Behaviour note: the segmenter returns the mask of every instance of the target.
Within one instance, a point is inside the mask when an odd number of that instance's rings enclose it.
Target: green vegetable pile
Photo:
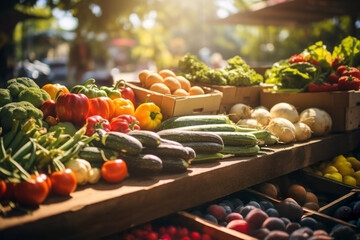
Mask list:
[[[250,68],[246,63],[240,56],[236,56],[232,58],[227,60],[228,66],[224,68],[220,69],[213,69],[209,67],[204,63],[199,60],[195,55],[188,53],[180,60],[178,65],[180,69],[184,75],[189,81],[209,84],[220,85],[246,86],[257,85],[263,81],[263,77],[255,72],[255,70]]]
[[[274,84],[277,88],[278,91],[292,91],[297,92],[306,91],[310,83],[320,84],[328,82],[328,76],[336,70],[337,66],[344,65],[356,67],[360,67],[360,41],[354,37],[349,36],[343,39],[339,45],[335,47],[332,53],[328,51],[326,46],[320,41],[308,47],[298,55],[294,55],[287,59],[281,60],[273,64],[272,68],[267,70],[265,73],[265,83]]]

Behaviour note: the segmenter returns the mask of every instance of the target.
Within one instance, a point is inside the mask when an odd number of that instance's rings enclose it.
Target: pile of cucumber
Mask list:
[[[260,146],[271,145],[277,143],[278,139],[269,132],[271,131],[240,127],[230,121],[229,117],[225,115],[192,115],[190,116],[183,116],[171,118],[163,122],[158,128],[158,133],[161,137],[181,142],[183,145],[191,147],[196,151],[197,157],[191,162],[193,163],[207,160],[224,158],[224,154],[231,154],[237,156],[252,156],[257,154],[260,150]],[[210,139],[215,139],[214,137],[210,138],[208,134],[216,135],[220,137],[223,143],[223,148],[220,150],[220,143],[209,143]],[[191,135],[192,137],[191,143],[183,143],[190,140],[188,140]],[[201,139],[208,139],[208,141],[201,141]]]
[[[101,167],[105,160],[122,158],[126,163],[128,170],[130,176],[153,176],[162,173],[177,173],[186,172],[190,161],[194,158],[196,153],[193,149],[184,146],[177,142],[163,139],[155,132],[142,130],[135,130],[137,131],[132,131],[127,134],[113,131],[108,132],[102,131],[98,131],[100,138],[91,142],[89,146],[83,148],[79,153],[79,157],[87,160],[94,166]]]

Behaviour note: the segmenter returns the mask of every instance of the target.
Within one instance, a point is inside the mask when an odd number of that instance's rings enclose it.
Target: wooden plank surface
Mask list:
[[[317,138],[305,143],[297,143],[264,148],[258,156],[250,158],[244,157],[231,158],[222,161],[192,166],[185,174],[162,175],[154,178],[142,179],[129,178],[119,184],[109,184],[102,181],[95,185],[87,185],[79,188],[69,197],[50,196],[39,208],[34,210],[31,214],[23,215],[10,214],[0,218],[0,239],[16,239],[25,238],[50,239],[97,239],[175,212],[196,206],[251,186],[291,172],[319,161],[329,159],[339,154],[347,153],[360,145],[360,130],[356,130],[346,133],[334,134],[321,138]]]

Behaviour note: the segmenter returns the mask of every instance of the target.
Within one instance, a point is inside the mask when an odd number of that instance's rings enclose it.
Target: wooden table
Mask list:
[[[307,142],[282,145],[264,148],[257,157],[237,157],[211,163],[194,165],[188,169],[187,173],[182,174],[162,175],[152,178],[143,179],[129,178],[119,184],[109,184],[103,181],[93,185],[80,186],[70,197],[51,196],[42,204],[30,214],[18,214],[10,212],[7,216],[0,218],[0,239],[28,239],[32,238],[43,239],[97,239],[175,212],[202,204],[209,201],[225,196],[251,186],[308,166],[316,162],[328,159],[340,154],[344,154],[360,146],[360,129],[345,133],[332,134],[325,137],[313,139]]]

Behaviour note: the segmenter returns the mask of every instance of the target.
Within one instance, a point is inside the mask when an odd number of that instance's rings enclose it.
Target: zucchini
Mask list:
[[[163,167],[162,160],[158,157],[154,155],[150,154],[140,154],[136,156],[124,156],[123,159],[126,163],[130,176],[152,176],[157,175],[162,171]]]
[[[85,146],[87,147],[82,148],[78,154],[78,156],[79,158],[87,160],[91,165],[96,164],[98,165],[104,163],[104,160],[108,159],[108,160],[112,159],[116,159],[119,157],[119,153],[116,151],[109,149],[97,147]],[[105,157],[106,159],[103,158]],[[102,153],[103,151],[103,155]]]
[[[191,164],[202,163],[211,162],[215,160],[222,159],[224,158],[224,155],[221,153],[217,153],[211,154],[205,153],[203,154],[197,154],[196,158],[195,158],[189,163]]]
[[[169,139],[160,138],[161,143],[164,144],[175,145],[183,147],[181,146],[184,146],[180,143],[176,141],[168,140]]]
[[[195,150],[190,147],[185,147],[185,148],[188,152],[188,157],[189,155],[188,159],[183,159],[189,162],[196,158],[196,154]]]
[[[188,143],[183,143],[184,146],[192,148],[196,153],[196,154],[205,153],[215,153],[219,152],[223,149],[224,145],[222,144],[215,143],[209,142],[186,142]]]
[[[124,133],[112,131],[108,132],[105,132],[105,133],[101,131],[102,135],[100,135],[101,137],[101,144],[106,148],[110,149],[130,155],[136,155],[140,153],[142,149],[143,146],[142,146],[141,142],[134,137]]]
[[[251,156],[255,155],[259,152],[260,148],[258,145],[254,145],[256,146],[224,146],[223,150],[220,151],[220,153],[225,154],[233,154],[237,156]]]
[[[189,154],[185,147],[183,146],[181,146],[166,144],[161,143],[157,148],[143,148],[142,153],[145,154],[153,154],[161,158],[161,159],[164,157],[172,157],[185,159],[189,159]]]
[[[223,145],[223,141],[220,136],[213,132],[193,131],[186,131],[174,129],[166,129],[168,130],[163,130],[159,132],[158,133],[161,138],[164,138],[170,140],[176,141],[182,143],[182,144],[186,142],[210,142],[219,144]]]
[[[158,131],[167,129],[171,129],[181,127],[197,125],[212,124],[230,124],[231,122],[228,116],[224,115],[190,115],[186,116],[180,116],[171,118],[164,121],[158,126],[156,130]]]
[[[142,144],[144,147],[155,148],[161,143],[160,138],[160,136],[156,133],[151,131],[141,130],[136,130],[129,132],[128,135],[132,136],[139,140]]]
[[[189,165],[184,159],[178,158],[162,158],[163,168],[162,172],[165,173],[181,173],[186,172]]]
[[[229,145],[242,146],[246,145],[250,145],[252,146],[257,144],[257,139],[254,134],[246,132],[213,132],[215,133],[221,137],[223,141],[225,146]]]
[[[188,126],[176,128],[174,129],[178,130],[195,131],[199,131],[218,132],[249,132],[256,131],[259,129],[251,128],[247,128],[241,127],[235,124],[206,124],[202,125],[198,125]]]

